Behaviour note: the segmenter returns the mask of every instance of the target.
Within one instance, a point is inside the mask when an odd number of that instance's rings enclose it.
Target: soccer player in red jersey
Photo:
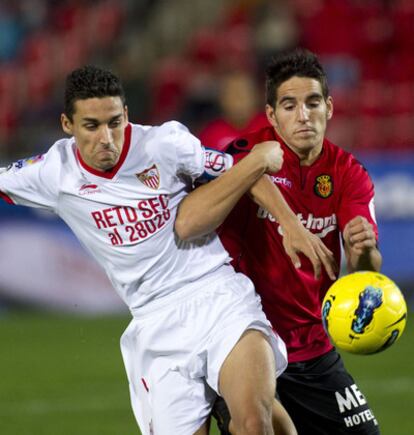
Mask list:
[[[360,270],[380,270],[382,258],[377,246],[378,233],[375,219],[373,185],[365,169],[352,155],[325,139],[326,124],[333,114],[333,100],[329,94],[326,75],[317,57],[306,50],[296,49],[273,59],[267,68],[266,90],[267,96],[266,113],[271,126],[235,139],[226,150],[238,160],[247,154],[254,144],[268,140],[280,141],[284,154],[284,162],[281,170],[263,181],[261,196],[265,196],[270,184],[277,185],[286,201],[305,227],[320,238],[334,255],[339,265],[342,243],[349,272]],[[263,308],[270,321],[287,345],[289,362],[287,369],[278,380],[276,393],[294,421],[300,435],[379,434],[378,424],[365,398],[344,366],[340,356],[333,347],[323,327],[321,317],[321,302],[332,280],[324,270],[317,279],[308,258],[296,257],[295,266],[285,252],[283,232],[276,218],[270,214],[271,204],[267,208],[258,207],[249,197],[244,197],[222,226],[221,239],[233,258],[237,269],[250,277],[262,299]],[[227,433],[224,403],[217,403],[216,414],[223,433]]]

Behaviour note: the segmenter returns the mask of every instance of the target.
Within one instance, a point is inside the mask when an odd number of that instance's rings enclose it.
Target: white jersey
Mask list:
[[[125,131],[125,141],[118,164],[109,172],[99,172],[87,166],[78,152],[73,138],[59,140],[43,155],[14,163],[7,171],[0,174],[0,195],[9,202],[52,210],[66,222],[81,242],[105,270],[116,290],[131,310],[141,307],[154,299],[158,299],[216,270],[230,261],[228,255],[215,233],[190,242],[181,241],[174,232],[174,224],[178,204],[192,187],[193,181],[203,173],[206,156],[200,142],[180,123],[172,121],[156,127],[129,124]]]

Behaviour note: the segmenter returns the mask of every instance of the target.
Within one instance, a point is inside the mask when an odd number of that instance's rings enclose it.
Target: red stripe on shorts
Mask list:
[[[146,382],[144,378],[141,378],[142,383],[147,392],[149,392],[149,389]]]

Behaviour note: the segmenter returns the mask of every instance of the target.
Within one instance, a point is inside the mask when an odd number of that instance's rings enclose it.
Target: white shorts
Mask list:
[[[249,329],[260,330],[268,337],[275,355],[277,376],[284,370],[287,364],[286,348],[283,342],[273,331],[261,308],[261,302],[250,280],[242,274],[237,274],[229,267],[223,267],[219,271],[145,307],[137,312],[121,338],[121,349],[129,381],[132,407],[143,435],[191,435],[201,427],[210,414],[218,389],[219,371],[225,359],[245,331]]]

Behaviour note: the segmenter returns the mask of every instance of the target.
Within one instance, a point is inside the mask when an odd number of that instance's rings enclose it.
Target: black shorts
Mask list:
[[[337,351],[333,350],[325,354],[309,361],[289,364],[286,370],[277,380],[277,394],[293,420],[300,435],[336,435],[345,434],[376,435],[380,433],[376,419],[365,398],[344,366],[341,358]]]

